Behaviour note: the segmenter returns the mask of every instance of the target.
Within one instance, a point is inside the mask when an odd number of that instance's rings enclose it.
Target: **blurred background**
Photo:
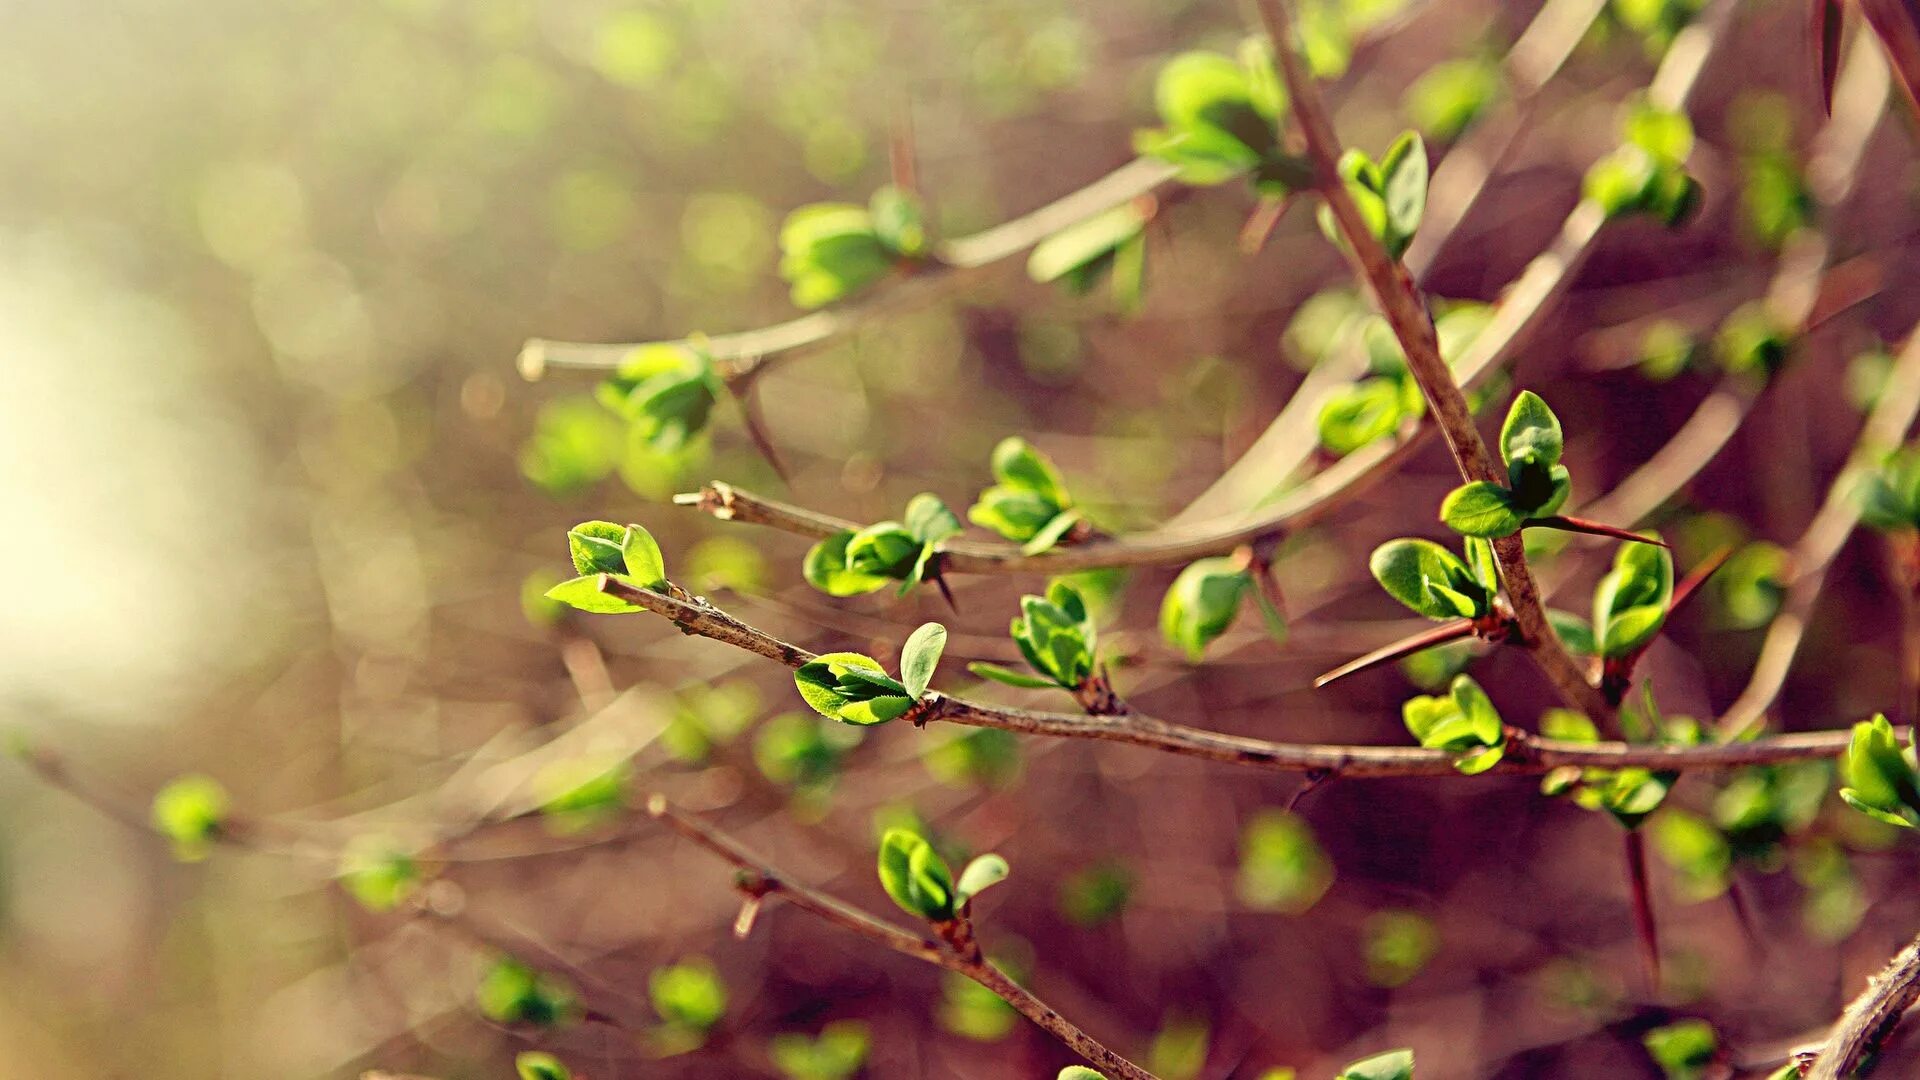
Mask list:
[[[1920,919],[1911,852],[1811,788],[1790,846],[1743,851],[1717,879],[1683,856],[1653,868],[1669,970],[1662,995],[1639,988],[1617,826],[1515,779],[1332,782],[1285,812],[1301,781],[1130,749],[891,725],[862,734],[802,716],[788,673],[652,619],[566,618],[528,597],[566,572],[565,529],[591,517],[645,523],[661,540],[674,579],[796,642],[891,656],[913,625],[940,618],[955,632],[940,684],[962,690],[961,660],[1014,658],[1005,620],[1040,579],[960,579],[957,615],[932,595],[831,601],[800,582],[801,538],[712,520],[665,499],[713,477],[861,521],[883,520],[923,489],[962,509],[986,483],[990,447],[1019,432],[1049,452],[1110,531],[1172,515],[1252,444],[1314,361],[1286,333],[1298,306],[1346,272],[1301,208],[1251,257],[1236,245],[1255,200],[1240,183],[1193,192],[1153,223],[1145,307],[1127,317],[1101,292],[1070,298],[1007,265],[768,370],[756,400],[794,483],[780,483],[724,401],[709,434],[670,454],[631,437],[577,372],[523,381],[513,359],[527,337],[624,342],[757,327],[793,314],[775,270],[779,221],[803,202],[867,199],[906,131],[938,233],[962,236],[1070,192],[1128,160],[1162,61],[1185,48],[1234,49],[1250,24],[1234,3],[1047,0],[369,0],[9,2],[0,47],[0,567],[0,717],[137,820],[170,777],[203,772],[224,784],[256,843],[181,865],[164,843],[9,765],[0,783],[0,1073],[76,1077],[509,1077],[515,1052],[540,1046],[589,1076],[810,1076],[773,1040],[857,1020],[869,1077],[1049,1077],[1071,1057],[990,997],[777,906],[736,942],[729,870],[632,813],[587,823],[494,822],[566,769],[631,760],[633,791],[666,791],[805,879],[885,914],[872,867],[876,824],[915,816],[955,851],[999,850],[1014,876],[981,902],[982,940],[1063,1013],[1168,1078],[1322,1076],[1364,1054],[1413,1045],[1424,1077],[1661,1076],[1640,1038],[1681,1014],[1711,1020],[1733,1061],[1823,1026]],[[1514,374],[1558,408],[1583,496],[1598,495],[1660,447],[1714,384],[1696,372],[1657,382],[1633,363],[1655,319],[1704,336],[1767,288],[1782,233],[1758,161],[1795,180],[1822,116],[1802,3],[1744,2],[1694,101],[1702,214],[1679,233],[1640,220],[1612,227]],[[1284,546],[1278,567],[1297,625],[1278,648],[1248,618],[1193,668],[1152,631],[1171,568],[1100,580],[1119,689],[1151,715],[1271,738],[1400,744],[1408,677],[1387,670],[1317,693],[1311,677],[1405,628],[1365,575],[1363,553],[1393,535],[1438,533],[1430,509],[1455,480],[1437,443],[1382,488]],[[1794,544],[1852,445],[1874,365],[1849,362],[1900,340],[1915,317],[1910,115],[1898,100],[1867,147],[1858,190],[1818,224],[1871,280],[1810,334],[1723,453],[1661,515],[1692,559],[1722,540]],[[1489,301],[1551,240],[1659,53],[1642,4],[1609,4],[1534,104],[1513,151],[1428,278],[1436,296]],[[1408,88],[1442,60],[1497,60],[1537,11],[1531,0],[1308,5],[1351,36],[1351,61],[1331,89],[1343,136],[1375,151],[1423,116]],[[1841,553],[1776,717],[1785,729],[1837,728],[1897,700],[1899,620],[1883,546],[1862,534]],[[1712,717],[1744,686],[1768,612],[1721,603],[1686,610],[1645,664],[1668,712]],[[421,903],[368,912],[333,884],[340,846],[370,832],[432,847]],[[474,990],[500,952],[562,978],[592,1015],[557,1032],[484,1018]],[[649,973],[703,958],[726,991],[725,1015],[695,1049],[649,999]],[[1496,655],[1475,670],[1510,720],[1525,724],[1552,700],[1527,665]],[[1725,781],[1687,777],[1671,807],[1713,822]],[[1559,560],[1582,586],[1604,569],[1605,546],[1571,543]]]

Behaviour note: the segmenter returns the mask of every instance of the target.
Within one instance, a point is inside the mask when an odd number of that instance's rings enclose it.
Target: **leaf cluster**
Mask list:
[[[1407,729],[1424,748],[1444,750],[1455,755],[1454,764],[1461,773],[1471,775],[1486,771],[1498,763],[1504,754],[1506,740],[1502,718],[1480,686],[1465,674],[1455,677],[1446,696],[1417,696],[1403,703],[1402,716]]]
[[[1379,546],[1369,559],[1369,569],[1387,594],[1416,613],[1433,620],[1484,619],[1492,613],[1499,586],[1497,565],[1489,541],[1469,536],[1465,541],[1465,561],[1433,541],[1413,538],[1395,539]]]
[[[1081,593],[1066,581],[1052,581],[1045,596],[1025,595],[1020,600],[1020,614],[1011,620],[1010,634],[1035,676],[987,662],[973,662],[968,667],[971,673],[1011,686],[1026,688],[1061,688],[1071,692],[1080,689],[1092,678],[1097,666],[1098,633]]]
[[[972,859],[955,882],[946,862],[922,835],[906,828],[893,828],[884,833],[879,849],[878,873],[883,889],[903,911],[931,922],[947,922],[962,914],[972,897],[1004,879],[1010,871],[1007,862],[996,854],[985,854]]]
[[[1623,143],[1588,169],[1583,186],[1584,197],[1600,206],[1610,218],[1642,212],[1672,227],[1686,221],[1699,206],[1702,186],[1684,168],[1695,143],[1691,121],[1681,112],[1659,108],[1642,100],[1631,105],[1622,126]]]
[[[912,633],[902,647],[900,680],[888,676],[878,661],[861,654],[846,652],[825,654],[795,670],[796,687],[808,705],[823,716],[846,723],[864,726],[883,723],[905,714],[923,698],[946,643],[948,631],[938,623],[925,623]]]
[[[778,272],[790,284],[793,303],[802,308],[818,308],[854,295],[901,266],[925,258],[929,248],[923,208],[915,195],[889,184],[876,190],[865,207],[849,203],[820,203],[799,207],[790,213],[780,230],[779,243],[782,254]]]
[[[1417,132],[1407,130],[1390,147],[1378,162],[1357,148],[1347,149],[1338,162],[1338,172],[1369,231],[1395,260],[1408,248],[1424,214],[1429,178],[1429,165],[1425,144]],[[1322,232],[1337,246],[1344,245],[1343,235],[1329,205],[1323,204],[1317,216]]]
[[[937,572],[937,550],[939,543],[960,533],[963,528],[957,516],[932,492],[915,495],[905,507],[902,521],[884,521],[859,530],[842,530],[817,542],[807,553],[803,566],[804,577],[812,586],[832,596],[848,596],[872,592],[899,581],[898,595],[904,595]]]
[[[1531,518],[1553,515],[1571,494],[1570,474],[1561,461],[1565,439],[1558,418],[1538,395],[1524,390],[1515,400],[1501,429],[1499,444],[1508,475],[1506,484],[1475,480],[1451,491],[1442,503],[1439,517],[1449,528],[1469,537],[1497,538],[1514,534]]]
[[[989,466],[997,483],[983,491],[968,512],[968,519],[1021,546],[1027,555],[1040,554],[1054,547],[1083,521],[1053,461],[1022,438],[1012,435],[995,446]]]
[[[1303,157],[1288,152],[1280,141],[1278,123],[1288,104],[1266,40],[1250,39],[1242,45],[1238,59],[1207,50],[1179,54],[1162,67],[1156,83],[1155,102],[1163,127],[1135,132],[1135,150],[1178,167],[1181,182],[1209,187],[1246,174],[1260,195],[1277,198],[1311,185],[1311,169]]]

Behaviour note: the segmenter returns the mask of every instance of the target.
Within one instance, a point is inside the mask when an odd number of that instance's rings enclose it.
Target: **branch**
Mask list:
[[[1397,340],[1465,480],[1501,483],[1462,391],[1440,352],[1431,315],[1406,269],[1376,240],[1338,171],[1340,144],[1315,82],[1297,48],[1283,0],[1260,0],[1257,6],[1274,47],[1322,197],[1330,209],[1357,272],[1365,280]],[[1523,539],[1517,534],[1493,541],[1494,553],[1528,651],[1565,700],[1591,717],[1603,731],[1616,728],[1615,711],[1560,642],[1547,621],[1539,591],[1525,557]]]
[[[1351,778],[1460,776],[1452,755],[1444,751],[1414,747],[1285,743],[1215,732],[1132,713],[1124,716],[1094,716],[1034,711],[976,703],[930,690],[915,715],[921,719],[1000,729],[1019,734],[1120,742],[1179,755],[1275,772],[1326,773]],[[1507,754],[1490,773],[1540,774],[1565,765],[1592,768],[1642,767],[1664,771],[1723,769],[1759,764],[1835,758],[1847,749],[1850,730],[1783,735],[1743,742],[1695,746],[1607,742],[1583,743],[1549,739],[1510,729]],[[708,637],[797,669],[816,655],[766,633],[699,599],[684,599],[603,576],[600,590],[669,619],[687,634]]]
[[[791,881],[728,836],[699,819],[671,808],[663,796],[651,796],[647,811],[690,840],[734,866],[741,872],[736,883],[746,899],[735,933],[744,937],[766,897],[779,897],[794,906],[879,945],[912,958],[962,975],[985,987],[1092,1064],[1119,1080],[1156,1080],[1155,1076],[1103,1045],[1017,983],[980,954],[977,947],[965,949],[912,934],[818,890]]]
[[[1863,1059],[1873,1053],[1892,1032],[1902,1014],[1920,998],[1920,938],[1916,938],[1897,954],[1881,974],[1869,980],[1868,990],[1850,1004],[1819,1051],[1810,1070],[1806,1074],[1807,1080],[1838,1080],[1851,1075]]]

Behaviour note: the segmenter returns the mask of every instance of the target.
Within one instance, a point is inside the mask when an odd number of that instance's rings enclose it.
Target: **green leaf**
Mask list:
[[[582,831],[615,816],[626,806],[633,771],[631,762],[623,758],[608,758],[602,754],[580,757],[555,759],[542,766],[533,776],[530,786],[543,815],[554,831],[564,834]]]
[[[831,719],[864,726],[885,722],[904,714],[914,704],[904,685],[886,676],[881,665],[870,657],[854,653],[824,654],[795,671],[796,686],[806,703],[817,712]]]
[[[1071,506],[1062,478],[1050,459],[1019,436],[1010,436],[998,443],[992,453],[990,465],[993,475],[1002,485],[1034,492],[1062,509]]]
[[[981,661],[976,661],[968,663],[968,671],[977,676],[1017,688],[1034,689],[1052,689],[1056,684],[1051,680],[1021,673],[993,663]]]
[[[970,861],[963,871],[955,888],[956,905],[965,903],[979,893],[1005,879],[1011,871],[1005,859],[996,854],[984,854]]]
[[[1261,812],[1248,823],[1241,837],[1241,858],[1236,889],[1241,900],[1253,909],[1299,914],[1313,907],[1332,884],[1333,866],[1317,842],[1309,825],[1295,814],[1270,810]]]
[[[1591,624],[1580,616],[1558,609],[1546,609],[1547,621],[1566,649],[1575,655],[1584,656],[1599,655]]]
[[[868,1026],[860,1021],[842,1020],[828,1023],[814,1039],[798,1033],[786,1032],[775,1035],[769,1044],[769,1055],[776,1067],[791,1080],[848,1080],[859,1072],[867,1057],[872,1042]]]
[[[1237,614],[1243,596],[1252,584],[1245,568],[1236,560],[1224,556],[1199,560],[1187,566],[1177,577],[1163,598],[1160,614],[1160,627],[1163,638],[1170,644],[1182,650],[1190,661],[1199,662],[1209,644],[1224,633]]]
[[[1082,520],[1078,511],[1068,510],[1057,515],[1049,521],[1021,546],[1022,554],[1030,556],[1040,554],[1052,549]]]
[[[955,906],[954,889],[946,864],[923,837],[906,829],[894,828],[883,834],[879,852],[878,871],[883,889],[903,911],[930,921],[944,921],[953,918]]]
[[[1403,703],[1403,720],[1409,731],[1423,747],[1456,753],[1456,768],[1469,775],[1485,771],[1498,763],[1504,752],[1505,735],[1500,715],[1475,681],[1463,674],[1454,678],[1447,697],[1418,696]]]
[[[928,239],[924,218],[924,211],[919,199],[911,193],[890,183],[876,190],[870,200],[869,211],[874,233],[881,243],[894,254],[906,257],[918,257],[926,252]]]
[[[338,878],[343,888],[370,912],[386,912],[395,910],[418,890],[422,876],[419,866],[410,853],[396,844],[390,837],[369,834],[354,837],[343,850]]]
[[[882,575],[853,569],[848,566],[848,547],[857,534],[852,530],[843,530],[819,541],[809,549],[803,564],[803,576],[815,588],[832,596],[849,596],[872,592],[886,587],[893,579]]]
[[[1378,375],[1337,391],[1324,402],[1316,417],[1320,444],[1331,453],[1343,456],[1391,434],[1398,429],[1405,417],[1402,379]]]
[[[1371,556],[1369,566],[1374,577],[1391,596],[1415,612],[1432,619],[1479,618],[1491,609],[1493,593],[1478,583],[1468,565],[1440,545],[1422,539],[1399,539],[1382,544]]]
[[[151,810],[151,820],[157,831],[170,840],[176,858],[184,862],[200,861],[209,854],[229,813],[230,799],[224,787],[210,777],[196,774],[174,779],[155,794]]]
[[[903,645],[901,657],[901,680],[910,697],[917,701],[924,695],[947,641],[948,632],[942,624],[929,622],[916,629]]]
[[[526,1051],[518,1054],[515,1059],[516,1073],[520,1080],[572,1080],[573,1074],[561,1061],[552,1054],[538,1051]]]
[[[1345,1067],[1335,1080],[1414,1080],[1414,1055],[1411,1049],[1402,1049],[1385,1053],[1354,1062]]]
[[[1500,93],[1502,82],[1500,66],[1484,57],[1446,61],[1432,67],[1409,87],[1403,100],[1403,107],[1418,126],[1430,137],[1448,142],[1460,135],[1480,117]]]
[[[1071,1065],[1062,1068],[1055,1080],[1107,1080],[1104,1074],[1087,1066]]]
[[[1594,598],[1594,635],[1603,656],[1612,658],[1626,655],[1644,646],[1663,626],[1674,585],[1671,555],[1668,549],[1654,544],[1626,543],[1617,550],[1613,568],[1596,586]]]
[[[1902,816],[1920,813],[1920,781],[1909,753],[1902,750],[1885,715],[1877,715],[1870,720],[1855,724],[1846,754],[1842,762],[1842,774],[1859,803]]]
[[[1440,521],[1465,537],[1498,538],[1512,535],[1524,524],[1526,517],[1514,504],[1512,493],[1505,487],[1486,481],[1475,481],[1454,489],[1443,501],[1440,510]]]
[[[1916,823],[1903,813],[1885,810],[1864,799],[1860,792],[1852,788],[1841,788],[1838,793],[1843,802],[1854,809],[1886,824],[1911,829],[1916,827]]]
[[[647,447],[666,454],[681,450],[709,424],[713,409],[724,388],[707,353],[682,343],[655,343],[640,346],[624,357],[615,373],[596,387],[594,396],[606,409],[627,421],[633,434]]]
[[[627,531],[626,527],[605,521],[589,521],[574,526],[567,534],[569,551],[576,574],[582,576],[601,574],[625,574],[627,570],[623,548],[626,541]]]
[[[649,997],[656,1013],[669,1025],[701,1033],[709,1031],[724,1017],[728,1000],[726,989],[713,965],[703,957],[697,956],[651,971],[648,981]]]
[[[664,567],[664,560],[659,546],[649,531],[638,525],[627,525],[622,542],[621,551],[626,575],[635,583],[644,588],[657,590],[667,583]]]
[[[1020,487],[997,485],[983,491],[968,512],[968,519],[1010,540],[1022,544],[1032,540],[1063,516],[1057,503],[1040,494]]]
[[[1139,207],[1131,202],[1114,207],[1062,229],[1035,245],[1027,265],[1028,274],[1035,282],[1048,283],[1070,276],[1090,269],[1095,263],[1110,267],[1119,248],[1142,235],[1147,218]]]
[[[919,493],[909,501],[903,515],[903,521],[908,533],[923,544],[936,544],[963,531],[963,527],[957,516],[933,493]]]
[[[1560,463],[1564,447],[1564,435],[1557,417],[1542,399],[1532,391],[1522,391],[1512,404],[1503,425],[1500,437],[1503,460],[1511,466],[1516,461],[1530,461],[1549,468]]]
[[[1427,152],[1424,143],[1416,132],[1405,132],[1391,147],[1382,162],[1383,185],[1381,189],[1390,250],[1403,251],[1420,224],[1425,208],[1429,175]]]
[[[579,1015],[576,996],[568,985],[557,977],[535,971],[510,958],[503,957],[496,960],[482,977],[476,988],[476,1003],[483,1014],[496,1022],[508,1024],[521,1023],[539,1027],[552,1027],[569,1023]]]
[[[1669,1080],[1700,1080],[1716,1057],[1717,1040],[1713,1027],[1704,1020],[1688,1019],[1648,1031],[1643,1038],[1643,1044]]]
[[[601,575],[578,577],[562,582],[546,591],[545,597],[585,612],[599,614],[628,613],[645,610],[640,607],[620,598],[604,592],[600,588]],[[624,575],[612,575],[624,580]]]
[[[1623,126],[1623,134],[1628,142],[1640,148],[1657,161],[1671,165],[1682,165],[1689,158],[1694,144],[1694,134],[1691,122],[1685,113],[1656,107],[1642,101],[1632,108]]]
[[[878,234],[870,211],[866,207],[831,203],[803,206],[793,211],[782,226],[780,273],[791,285],[793,303],[804,308],[820,307],[852,295],[891,272],[895,257]]]

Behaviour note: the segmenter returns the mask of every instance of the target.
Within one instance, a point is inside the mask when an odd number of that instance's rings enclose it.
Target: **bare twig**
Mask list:
[[[739,870],[738,886],[755,912],[768,898],[777,898],[885,948],[959,974],[982,985],[1099,1069],[1124,1080],[1155,1080],[1154,1075],[1103,1045],[1013,980],[971,946],[971,928],[938,941],[910,933],[827,894],[788,879],[730,837],[697,818],[671,808],[662,796],[654,795],[648,803],[648,813]],[[751,927],[751,918],[736,923]]]

